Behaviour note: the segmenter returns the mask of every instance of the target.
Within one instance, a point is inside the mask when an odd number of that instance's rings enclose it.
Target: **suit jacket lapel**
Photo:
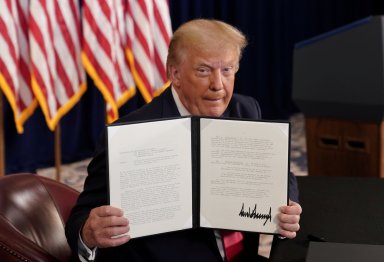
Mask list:
[[[163,92],[162,97],[162,117],[167,118],[180,116],[180,114],[178,110],[171,91],[171,87],[169,87]]]

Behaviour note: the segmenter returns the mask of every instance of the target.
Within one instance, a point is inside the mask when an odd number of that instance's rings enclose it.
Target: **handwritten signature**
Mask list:
[[[252,219],[257,219],[261,220],[265,219],[263,226],[265,226],[265,225],[268,221],[268,219],[270,223],[272,218],[271,213],[271,207],[269,208],[269,212],[268,214],[258,213],[257,210],[257,205],[256,203],[252,212],[250,207],[248,207],[248,211],[244,211],[244,202],[240,211],[239,214],[240,217],[246,217]]]

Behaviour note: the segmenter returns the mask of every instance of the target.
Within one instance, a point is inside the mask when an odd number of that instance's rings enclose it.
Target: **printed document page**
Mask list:
[[[191,122],[190,118],[177,119],[112,126],[108,126],[108,154],[110,197],[110,204],[123,209],[130,224],[130,230],[129,234],[132,238],[183,229],[192,228],[192,171],[191,156],[192,152],[191,145]]]
[[[210,119],[200,119],[201,171],[200,169],[201,189],[200,226],[206,227],[273,233],[277,232],[276,216],[279,207],[287,204],[289,160],[289,124],[285,123]]]

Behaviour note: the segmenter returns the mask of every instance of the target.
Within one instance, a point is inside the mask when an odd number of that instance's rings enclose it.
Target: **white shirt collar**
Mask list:
[[[174,89],[172,85],[171,88],[172,94],[178,110],[181,116],[183,116],[192,115],[189,112],[182,103],[175,89]]]

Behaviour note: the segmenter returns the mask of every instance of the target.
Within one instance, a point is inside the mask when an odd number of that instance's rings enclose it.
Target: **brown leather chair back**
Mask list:
[[[0,253],[1,261],[69,261],[72,256],[71,252],[66,240],[64,229],[65,223],[69,215],[71,209],[74,205],[79,194],[76,190],[54,180],[43,177],[33,174],[14,174],[0,178]]]

